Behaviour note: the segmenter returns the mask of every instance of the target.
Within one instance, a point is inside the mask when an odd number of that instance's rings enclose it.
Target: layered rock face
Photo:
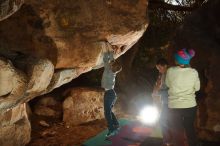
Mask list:
[[[0,87],[0,114],[4,114],[11,110],[15,110],[14,108],[21,105],[37,96],[45,94],[62,85],[69,82],[83,73],[102,66],[103,53],[108,49],[114,52],[114,57],[117,58],[128,50],[142,36],[148,25],[147,12],[147,0],[136,0],[132,1],[122,0],[95,0],[91,1],[83,0],[66,1],[58,0],[49,0],[45,1],[41,0],[28,0],[24,2],[23,0],[4,0],[0,2],[0,20],[5,20],[0,22]],[[22,141],[16,145],[25,145]],[[4,135],[8,133],[7,132],[0,133]],[[15,14],[14,12],[20,8]]]
[[[107,45],[110,50],[115,50],[114,58],[116,58],[126,52],[133,44],[137,42],[144,32],[147,26],[148,22],[146,15],[146,10],[147,4],[146,0],[126,1],[109,0],[107,1],[98,0],[92,1],[81,0],[64,2],[60,0],[55,1],[51,0],[45,1],[40,1],[30,0],[25,3],[17,13],[0,23],[0,55],[10,60],[15,67],[23,72],[27,79],[27,88],[24,92],[24,95],[18,103],[25,102],[39,95],[45,94],[77,77],[81,74],[89,71],[94,68],[98,68],[102,66],[103,52],[107,50]],[[10,104],[7,108],[13,107]]]
[[[220,22],[218,14],[220,13],[220,1],[216,0],[210,1],[199,10],[191,15],[185,22],[177,34],[175,38],[175,43],[173,48],[191,48],[195,49],[196,53],[195,57],[192,60],[192,66],[196,68],[199,72],[202,87],[198,95],[198,102],[199,106],[198,113],[198,121],[197,125],[199,129],[198,133],[201,138],[211,140],[219,140],[220,136],[220,110],[219,106],[220,100],[219,96],[220,94],[220,81],[219,76],[220,72],[220,68],[219,64],[220,60],[219,55],[220,57]],[[173,52],[169,53],[173,55]]]
[[[0,45],[3,50],[10,50],[42,58],[46,58],[52,61],[56,68],[94,67],[99,63],[102,47],[96,42],[106,41],[117,47],[123,47],[123,53],[128,49],[141,37],[147,26],[146,8],[147,4],[146,0],[124,1],[110,0],[104,1],[100,0],[90,1],[83,0],[71,1],[65,1],[59,0],[55,1],[51,0],[43,1],[37,1],[31,0],[22,6],[22,9],[6,21],[0,23],[1,33]]]

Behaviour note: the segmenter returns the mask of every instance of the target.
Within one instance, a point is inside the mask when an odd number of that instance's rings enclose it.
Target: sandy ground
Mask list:
[[[88,139],[96,135],[107,128],[107,126],[105,120],[106,119],[98,120],[80,125],[73,127],[66,127],[62,120],[54,119],[32,115],[31,120],[32,131],[31,135],[32,137],[30,143],[26,146],[80,146]],[[140,145],[143,146],[161,146],[157,144],[160,143],[161,139],[147,139]],[[213,142],[201,141],[202,145],[200,146],[220,146],[220,142]],[[44,121],[44,122],[49,125],[41,124],[40,124],[40,121]],[[130,119],[131,117],[126,116],[126,118]],[[121,116],[118,117],[122,118]]]
[[[78,146],[82,145],[85,140],[96,135],[102,131],[106,129],[106,123],[104,119],[102,120],[98,120],[81,125],[80,125],[73,127],[66,127],[64,123],[59,121],[60,120],[49,119],[45,119],[41,117],[34,116],[32,119],[32,135],[31,142],[27,145],[30,146]],[[39,124],[42,120],[49,124],[49,127],[43,126]]]

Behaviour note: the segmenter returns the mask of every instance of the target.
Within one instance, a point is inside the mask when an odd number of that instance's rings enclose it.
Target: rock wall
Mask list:
[[[103,102],[104,90],[92,88],[74,88],[76,89],[71,89],[65,92],[64,94],[65,100],[63,103],[63,120],[66,124],[68,126],[72,126],[87,122],[92,121],[99,119],[103,119],[104,117],[104,111]]]
[[[34,114],[41,116],[43,116],[60,119],[62,118],[62,103],[61,101],[57,101],[53,96],[44,96],[42,97],[36,101],[33,107],[33,110]]]
[[[27,144],[30,140],[31,129],[29,120],[28,120],[26,112],[26,104],[20,104],[20,105],[4,113],[0,113],[0,145],[3,146],[22,146]]]
[[[102,66],[103,53],[108,49],[115,51],[114,57],[117,58],[134,45],[143,34],[148,24],[148,20],[146,14],[147,0],[125,1],[127,0],[120,1],[114,0],[102,1],[103,0],[88,1],[84,0],[70,1],[53,0],[41,1],[30,0],[25,2],[18,12],[7,19],[0,22],[0,54],[5,59],[10,61],[12,67],[24,74],[26,88],[23,92],[23,96],[21,96],[13,103],[4,105],[4,109],[11,108],[17,104],[26,102],[37,96],[47,93],[79,76],[81,74]],[[3,108],[0,104],[0,110]]]
[[[146,10],[147,4],[146,0],[125,1],[127,0],[120,1],[114,0],[107,1],[99,0],[89,1],[83,0],[69,1],[55,0],[39,1],[31,0],[26,2],[18,12],[6,20],[0,23],[0,28],[1,34],[0,45],[3,52],[6,50],[11,50],[12,52],[21,53],[51,60],[56,68],[92,67],[96,66],[102,49],[100,45],[97,45],[97,42],[104,41],[108,41],[113,45],[119,47],[123,47],[123,53],[128,49],[141,37],[147,26],[148,21],[146,15]]]
[[[9,111],[16,111],[18,106],[19,107],[37,96],[45,94],[77,77],[81,74],[97,68],[102,67],[103,53],[108,49],[115,52],[113,57],[117,58],[134,45],[143,34],[148,25],[147,8],[147,0],[135,0],[131,1],[123,0],[92,0],[94,1],[82,0],[67,1],[59,0],[28,0],[24,2],[23,0],[2,0],[0,3],[0,79],[0,119],[7,117]],[[9,118],[6,120],[7,126],[0,124],[0,145],[24,145],[30,140],[30,128],[28,118],[11,123]],[[17,117],[13,113],[12,118]]]

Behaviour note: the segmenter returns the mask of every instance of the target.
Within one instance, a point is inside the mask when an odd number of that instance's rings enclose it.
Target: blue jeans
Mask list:
[[[110,89],[110,90],[105,91],[104,100],[104,110],[105,118],[107,122],[109,131],[111,131],[115,130],[118,125],[119,127],[119,125],[118,121],[116,117],[112,111],[112,109],[116,101],[117,97],[115,92],[114,89]]]

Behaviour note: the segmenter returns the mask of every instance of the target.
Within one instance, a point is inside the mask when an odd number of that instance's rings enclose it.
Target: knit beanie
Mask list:
[[[187,51],[184,47],[184,49],[179,50],[174,54],[175,60],[176,60],[178,64],[184,65],[188,65],[189,64],[192,57],[194,57],[195,53],[196,52],[192,49]]]

